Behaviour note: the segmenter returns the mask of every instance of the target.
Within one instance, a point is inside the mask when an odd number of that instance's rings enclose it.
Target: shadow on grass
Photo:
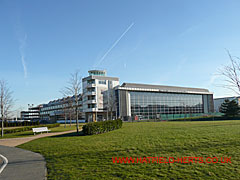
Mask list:
[[[68,133],[60,135],[52,136],[50,137],[54,138],[67,137],[80,136],[84,136],[84,134],[81,130],[78,135],[77,132]]]

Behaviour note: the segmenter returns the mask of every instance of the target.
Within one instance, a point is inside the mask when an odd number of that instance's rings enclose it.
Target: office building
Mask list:
[[[74,105],[75,100],[75,96],[70,96],[72,97],[68,97],[51,101],[49,103],[45,104],[43,104],[40,110],[40,119],[43,120],[47,121],[56,122],[60,120],[66,120],[64,119],[71,120],[76,120],[75,113],[75,103]],[[78,104],[78,109],[79,115],[78,119],[83,119],[85,118],[83,113],[82,112],[82,98],[81,93],[78,98],[79,100]]]
[[[156,119],[165,120],[170,119],[183,118],[193,116],[199,116],[205,114],[211,113],[214,111],[213,100],[213,94],[206,89],[194,88],[179,87],[171,86],[149,85],[145,84],[123,83],[124,84],[116,88],[117,104],[117,116],[121,118],[126,121],[129,121],[145,119]]]
[[[21,120],[28,121],[39,121],[40,119],[40,109],[41,109],[43,105],[34,106],[32,103],[32,105],[28,104],[28,110],[26,111],[21,111]]]
[[[217,108],[216,100],[213,104],[213,94],[206,89],[157,85],[126,83],[119,85],[119,78],[106,76],[106,70],[90,70],[88,76],[82,79],[82,94],[79,95],[79,101],[78,105],[79,119],[84,119],[88,122],[102,121],[112,119],[120,118],[126,121],[141,120],[153,119],[158,120],[163,120],[183,118],[197,116],[208,115],[214,112],[214,103]],[[40,119],[43,120],[55,122],[59,120],[72,119],[76,119],[74,111],[74,96],[51,101],[47,104],[43,104],[40,108]],[[225,100],[221,100],[222,103]]]

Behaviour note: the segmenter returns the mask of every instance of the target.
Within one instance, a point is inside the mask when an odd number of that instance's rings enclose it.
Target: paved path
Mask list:
[[[37,153],[36,153],[18,148],[13,147],[1,146],[0,147],[0,154],[1,154],[8,159],[8,163],[7,165],[0,175],[0,179],[3,180],[42,180],[46,179],[46,163],[43,156]]]
[[[0,174],[0,180],[43,180],[47,179],[46,176],[46,163],[44,157],[40,154],[25,150],[18,148],[14,147],[19,145],[30,141],[36,139],[44,137],[60,135],[69,133],[76,132],[76,130],[72,130],[70,131],[51,133],[46,133],[33,136],[29,137],[19,138],[15,138],[1,139],[0,142],[0,154],[7,158],[8,162],[7,166],[6,166]],[[3,160],[0,156],[0,170],[3,164]]]
[[[49,133],[39,134],[34,136],[19,138],[12,138],[0,139],[0,145],[14,147],[19,145],[33,140],[36,139],[44,137],[53,136],[60,135],[68,133],[76,132],[76,130],[70,130],[72,131],[59,132],[53,133]]]

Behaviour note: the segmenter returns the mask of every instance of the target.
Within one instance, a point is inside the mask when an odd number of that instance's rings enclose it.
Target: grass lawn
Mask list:
[[[122,128],[114,131],[99,135],[85,136],[74,136],[74,134],[56,137],[49,137],[35,140],[19,146],[19,147],[40,153],[47,159],[48,179],[70,180],[75,179],[159,179],[163,178],[168,179],[240,179],[240,121],[236,121],[194,122],[153,122],[131,123],[124,123]],[[113,164],[112,158],[116,156],[125,157],[190,157],[231,157],[231,163],[218,163],[214,164],[194,163],[187,164],[175,163],[160,164],[156,163],[130,164]]]
[[[19,132],[15,133],[7,134],[4,135],[4,138],[12,138],[25,137],[34,136],[33,131],[31,130],[29,131]],[[64,125],[60,125],[59,127],[49,128],[51,131],[49,133],[57,132],[61,132],[65,131],[74,130],[77,128],[75,127],[77,126],[73,125],[70,127],[69,125],[65,128],[64,129]],[[80,125],[80,129],[82,126],[83,125]],[[41,126],[44,127],[44,126],[45,125]]]

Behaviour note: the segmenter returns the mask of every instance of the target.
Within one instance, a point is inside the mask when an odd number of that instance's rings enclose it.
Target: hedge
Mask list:
[[[9,129],[4,129],[4,134],[9,134],[14,133],[27,131],[32,130],[32,128],[42,127],[42,126],[50,128],[58,127],[61,125],[58,123],[53,124],[41,125],[26,127],[19,128]]]
[[[83,126],[83,132],[86,136],[87,135],[99,134],[107,132],[117,129],[118,129],[122,127],[122,120],[118,119],[116,120],[112,120],[96,122],[87,123],[87,124]]]
[[[36,126],[40,124],[39,121],[31,122],[26,121],[20,122],[9,122],[5,121],[4,123],[4,127],[10,127],[25,126]],[[0,121],[0,123],[0,128],[2,125]]]

